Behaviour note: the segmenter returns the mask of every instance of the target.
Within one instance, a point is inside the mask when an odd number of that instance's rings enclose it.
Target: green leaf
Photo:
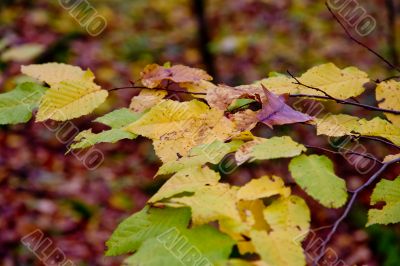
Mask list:
[[[216,185],[220,179],[220,175],[216,172],[213,171],[208,168],[194,167],[190,167],[192,168],[187,168],[178,172],[169,179],[160,189],[149,201],[149,202],[153,203],[172,196],[185,192],[194,192],[203,186],[210,185]]]
[[[137,135],[127,131],[122,128],[137,120],[142,116],[142,113],[136,113],[126,108],[122,108],[114,111],[96,119],[95,121],[111,127],[111,130],[107,130],[96,134],[91,131],[93,130],[86,130],[79,133],[74,139],[74,143],[70,145],[70,149],[82,149],[87,148],[99,143],[115,143],[123,139],[135,139]]]
[[[38,107],[40,100],[44,94],[46,88],[35,83],[28,82],[20,84],[12,91],[0,94],[0,124],[13,124],[24,123],[30,120],[32,116],[33,109]]]
[[[70,145],[70,149],[82,149],[87,148],[100,143],[115,143],[121,140],[126,139],[135,139],[138,135],[119,129],[114,129],[108,130],[98,133],[93,133],[91,129],[80,132],[74,139],[74,143]]]
[[[219,261],[226,260],[231,252],[234,242],[231,238],[209,225],[200,226],[192,229],[188,229],[190,217],[190,211],[186,208],[167,208],[161,209],[145,207],[144,209],[125,220],[120,224],[106,244],[108,248],[106,255],[111,256],[134,252],[136,252],[124,262],[128,265],[168,266],[173,265],[208,265]]]
[[[94,120],[96,122],[98,122],[108,126],[115,129],[116,128],[122,128],[128,125],[129,124],[134,122],[140,118],[143,114],[141,113],[132,112],[130,109],[126,108],[122,108],[113,111],[105,115]]]
[[[368,221],[367,226],[374,224],[382,224],[386,225],[392,223],[396,223],[400,222],[400,176],[393,181],[382,179],[376,186],[371,196],[371,205],[376,204],[379,202],[386,202],[385,206],[381,209],[370,209],[368,213]]]
[[[235,156],[238,166],[250,159],[251,161],[258,160],[264,160],[282,158],[287,158],[294,157],[301,154],[303,152],[307,149],[302,145],[293,141],[289,136],[284,136],[282,137],[273,137],[269,139],[261,138],[257,138],[253,141],[248,142],[240,147]]]
[[[172,228],[184,228],[188,225],[190,218],[190,210],[187,208],[169,208],[161,209],[145,207],[145,208],[131,216],[122,222],[113,233],[109,240],[107,241],[106,245],[108,249],[106,253],[107,256],[114,256],[137,251],[144,241],[148,239],[155,238],[159,236]]]
[[[344,180],[335,175],[332,162],[327,156],[309,155],[311,156],[302,155],[292,159],[289,165],[289,169],[296,183],[312,197],[326,207],[333,208],[338,208],[344,205],[347,199],[346,184]]]
[[[160,167],[156,175],[164,175],[173,173],[181,170],[186,168],[205,165],[207,163],[217,164],[229,153],[236,151],[243,142],[241,141],[234,141],[227,143],[220,141],[216,140],[210,144],[203,144],[195,147],[190,150],[188,156],[181,157],[174,161],[167,162]]]
[[[197,227],[192,229],[180,228],[175,227],[168,230],[161,234],[156,238],[149,239],[145,241],[137,253],[127,259],[125,263],[130,266],[162,266],[185,265],[212,265],[216,262],[227,259],[231,251],[234,241],[211,226],[206,225]]]

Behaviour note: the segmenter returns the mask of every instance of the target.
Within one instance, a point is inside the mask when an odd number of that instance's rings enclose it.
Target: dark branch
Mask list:
[[[349,38],[355,42],[359,45],[363,47],[376,56],[389,66],[391,68],[399,72],[400,72],[400,68],[396,66],[390,62],[377,52],[372,49],[365,44],[353,37],[352,34],[351,34],[340,20],[331,9],[327,1],[325,4],[327,8],[334,18],[340,25],[343,29]]]
[[[396,110],[385,109],[360,103],[358,102],[339,99],[332,96],[320,89],[303,83],[297,78],[289,71],[286,72],[295,80],[294,84],[306,87],[315,90],[324,94],[325,95],[320,95],[298,94],[292,94],[288,96],[291,97],[297,97],[312,98],[321,99],[332,100],[340,104],[349,105],[351,105],[363,108],[367,110],[376,111],[387,113],[396,114],[400,114],[400,111]]]
[[[358,194],[368,187],[371,184],[386,170],[386,168],[395,163],[400,162],[400,158],[399,158],[383,164],[379,170],[373,175],[368,179],[368,181],[358,188],[353,192],[352,191],[352,196],[346,207],[344,212],[334,224],[331,230],[328,235],[323,242],[319,255],[315,258],[313,262],[313,266],[318,266],[318,262],[324,257],[326,250],[327,246],[343,220],[347,217],[357,198]]]
[[[383,139],[375,137],[367,136],[358,136],[355,138],[361,138],[369,140],[377,141],[388,145],[399,150],[400,150],[400,146],[398,146],[395,144],[389,141],[387,141]]]

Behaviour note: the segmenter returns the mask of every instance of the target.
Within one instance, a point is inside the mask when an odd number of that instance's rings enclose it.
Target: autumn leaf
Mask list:
[[[128,126],[127,130],[133,133],[152,139],[156,154],[160,157],[163,162],[174,161],[181,157],[187,156],[189,151],[194,147],[203,144],[209,144],[217,140],[224,141],[236,134],[234,125],[229,119],[224,116],[223,112],[215,109],[211,109],[205,104],[197,100],[193,100],[189,102],[180,102],[169,100],[165,100],[151,109],[150,111],[146,113],[137,121]]]
[[[54,85],[64,81],[73,80],[77,81],[82,80],[93,81],[95,76],[89,71],[84,71],[79,67],[65,64],[61,63],[47,63],[43,64],[34,64],[20,67],[22,73],[38,80],[46,83],[50,85]]]
[[[202,70],[181,65],[176,65],[168,68],[163,66],[160,66],[156,64],[152,64],[145,67],[145,68],[141,74],[141,80],[144,86],[151,88],[155,88],[159,86],[161,82],[165,80],[169,80],[176,83],[194,83],[199,82],[203,80],[212,80],[212,77]]]
[[[288,231],[272,231],[270,234],[264,231],[260,231],[252,230],[250,237],[253,244],[257,252],[261,257],[262,261],[267,265],[280,266],[305,266],[306,262],[305,257],[301,244],[293,240],[297,237]]]
[[[379,83],[376,89],[376,98],[378,102],[379,107],[382,108],[392,110],[400,111],[400,82],[393,80],[388,81]],[[400,125],[400,115],[385,113],[386,116],[393,124]]]
[[[283,98],[275,95],[268,90],[264,86],[264,93],[267,99],[267,100],[263,102],[263,109],[259,112],[257,116],[260,122],[261,122],[272,128],[275,125],[281,125],[290,124],[309,121],[313,119],[312,117],[308,115],[294,110],[284,102]]]
[[[281,197],[273,202],[265,208],[263,212],[265,219],[270,226],[273,231],[290,232],[294,236],[299,236],[297,239],[299,240],[304,238],[308,233],[310,227],[310,223],[311,217],[310,211],[306,203],[303,199],[299,197],[294,195],[290,195],[289,197]]]
[[[252,179],[250,182],[239,188],[237,198],[244,200],[253,200],[270,197],[276,195],[281,195],[285,197],[289,196],[291,191],[290,188],[286,187],[283,181],[280,177],[276,176],[264,176],[257,179]]]
[[[192,196],[188,196],[178,197],[170,199],[170,202],[182,204],[182,206],[187,206],[191,208],[192,212],[192,220],[195,225],[200,225],[219,220],[229,220],[238,224],[241,224],[241,219],[236,204],[236,191],[227,184],[219,183],[211,186],[204,186],[197,189]]]
[[[299,81],[304,84],[310,86],[315,87],[321,90],[331,96],[340,99],[347,99],[352,97],[356,97],[363,93],[365,89],[363,85],[369,81],[368,75],[364,72],[355,67],[349,67],[341,69],[332,63],[327,63],[311,68],[300,77]],[[315,95],[324,95],[323,93],[310,88],[306,88],[300,85],[300,93]]]
[[[131,102],[129,108],[136,112],[141,112],[145,111],[158,104],[166,97],[168,93],[167,91],[159,90],[148,90],[144,89],[138,94],[140,95],[134,96],[131,100]]]

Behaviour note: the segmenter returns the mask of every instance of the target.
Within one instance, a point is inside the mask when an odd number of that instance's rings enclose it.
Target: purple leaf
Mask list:
[[[272,128],[275,125],[279,125],[290,124],[309,121],[313,119],[313,117],[303,113],[296,111],[286,104],[283,97],[275,95],[263,86],[264,94],[265,92],[266,99],[263,103],[263,109],[259,112],[257,116],[260,122],[261,122]]]

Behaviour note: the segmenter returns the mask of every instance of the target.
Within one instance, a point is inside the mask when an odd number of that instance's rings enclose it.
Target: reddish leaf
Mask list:
[[[264,94],[265,92],[266,99],[263,103],[263,109],[259,112],[257,116],[260,122],[261,122],[272,128],[275,125],[280,125],[296,123],[309,121],[313,119],[313,117],[303,113],[296,111],[286,104],[282,96],[278,96],[274,94],[267,89],[263,85]]]

